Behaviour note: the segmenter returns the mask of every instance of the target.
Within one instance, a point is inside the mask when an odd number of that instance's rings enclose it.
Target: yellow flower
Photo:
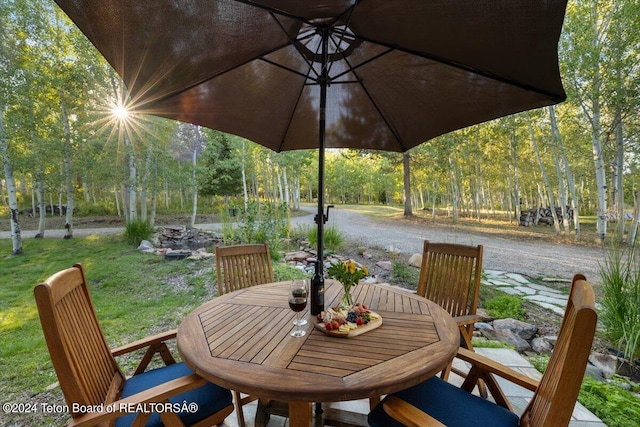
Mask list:
[[[367,268],[365,268],[367,267],[363,265],[362,268],[362,270],[365,276],[367,276],[369,273]]]
[[[348,274],[352,274],[354,273],[356,269],[356,265],[353,261],[349,260],[350,261],[345,262],[345,267]]]

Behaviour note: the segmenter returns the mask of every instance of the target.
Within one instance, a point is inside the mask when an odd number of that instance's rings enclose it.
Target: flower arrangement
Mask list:
[[[350,307],[353,305],[353,300],[350,292],[352,287],[357,284],[360,280],[368,275],[368,271],[365,265],[360,267],[352,260],[349,260],[337,263],[330,266],[327,271],[329,278],[334,278],[342,284],[344,291],[344,293],[341,299],[341,306]]]

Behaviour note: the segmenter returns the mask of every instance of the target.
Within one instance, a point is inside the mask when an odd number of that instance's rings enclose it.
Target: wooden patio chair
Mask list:
[[[417,294],[437,303],[451,314],[459,326],[461,339],[460,343],[463,348],[473,351],[471,339],[474,331],[474,323],[483,318],[476,314],[478,303],[482,267],[483,245],[472,246],[444,243],[433,243],[425,241],[423,247],[422,262]],[[451,370],[460,375],[465,374],[450,365],[443,373],[442,377],[446,380]],[[479,386],[482,395],[486,398],[486,390],[480,382]]]
[[[463,348],[459,349],[458,357],[473,365],[460,389],[435,376],[418,385],[389,396],[369,414],[369,423],[373,427],[418,426],[422,427],[441,426],[458,427],[477,426],[480,419],[484,425],[495,427],[566,427],[571,419],[590,353],[597,322],[593,288],[580,273],[574,277],[569,298],[556,344],[545,372],[539,382],[487,358]],[[512,412],[512,408],[496,382],[494,374],[535,392],[532,399],[520,417]],[[496,403],[470,394],[478,378],[485,381]]]
[[[274,282],[269,248],[267,244],[245,244],[224,247],[216,246],[215,250],[216,258],[216,269],[219,296],[240,289],[261,284]]]
[[[218,291],[220,295],[248,287],[266,283],[270,283],[274,281],[269,248],[267,244],[245,244],[222,247],[216,246],[215,250],[216,258],[216,268]],[[242,407],[247,404],[257,399],[257,397],[249,395],[243,397],[239,392],[233,391],[236,407],[236,411],[239,427],[245,427],[245,422]]]
[[[177,335],[175,330],[137,341],[129,345],[110,350],[96,315],[81,264],[76,264],[71,268],[62,270],[35,287],[34,292],[43,332],[60,385],[72,417],[69,426],[102,425],[128,426],[133,425],[209,426],[220,424],[233,410],[231,391],[208,382],[194,373],[183,363],[176,363],[165,342]],[[115,357],[147,348],[133,376],[127,378],[117,365]],[[167,366],[149,370],[145,370],[157,352]],[[183,402],[197,405],[197,410],[182,408]],[[153,412],[155,405],[163,405],[161,411]],[[130,413],[143,406],[145,411]]]

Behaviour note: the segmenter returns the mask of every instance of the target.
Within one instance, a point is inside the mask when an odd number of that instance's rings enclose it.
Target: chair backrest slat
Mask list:
[[[539,386],[528,407],[522,415],[522,425],[534,427],[547,427],[563,425],[568,425],[571,418],[583,378],[595,333],[597,318],[593,288],[586,280],[583,275],[576,275],[573,280],[571,292],[557,340],[545,372],[540,382]]]
[[[273,282],[273,274],[269,249],[267,244],[249,244],[247,245],[238,245],[215,248],[216,258],[216,270],[219,295],[255,285]]]
[[[81,265],[77,264],[70,268],[56,273],[35,288],[34,292],[43,330],[52,361],[58,377],[62,391],[70,408],[74,402],[83,405],[97,405],[106,401],[113,379],[124,379],[111,353],[97,318],[88,290],[84,274]]]
[[[417,293],[439,304],[453,316],[475,314],[477,309],[482,263],[482,257],[483,249],[482,245],[471,246],[443,243],[431,243],[425,240],[423,250],[423,256],[420,276]]]

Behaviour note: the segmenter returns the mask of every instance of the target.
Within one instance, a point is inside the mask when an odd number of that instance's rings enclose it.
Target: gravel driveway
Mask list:
[[[405,254],[422,252],[423,241],[446,242],[474,245],[480,244],[484,245],[483,269],[519,273],[534,277],[560,278],[570,280],[575,273],[583,273],[593,283],[600,283],[599,263],[604,257],[603,249],[595,247],[551,243],[544,241],[518,240],[517,236],[511,239],[482,234],[456,230],[452,228],[442,228],[391,220],[371,219],[361,214],[338,207],[330,211],[328,226],[335,226],[348,238],[364,246],[377,246],[388,249],[392,246]],[[298,217],[295,222],[312,223],[314,219],[306,217]]]

